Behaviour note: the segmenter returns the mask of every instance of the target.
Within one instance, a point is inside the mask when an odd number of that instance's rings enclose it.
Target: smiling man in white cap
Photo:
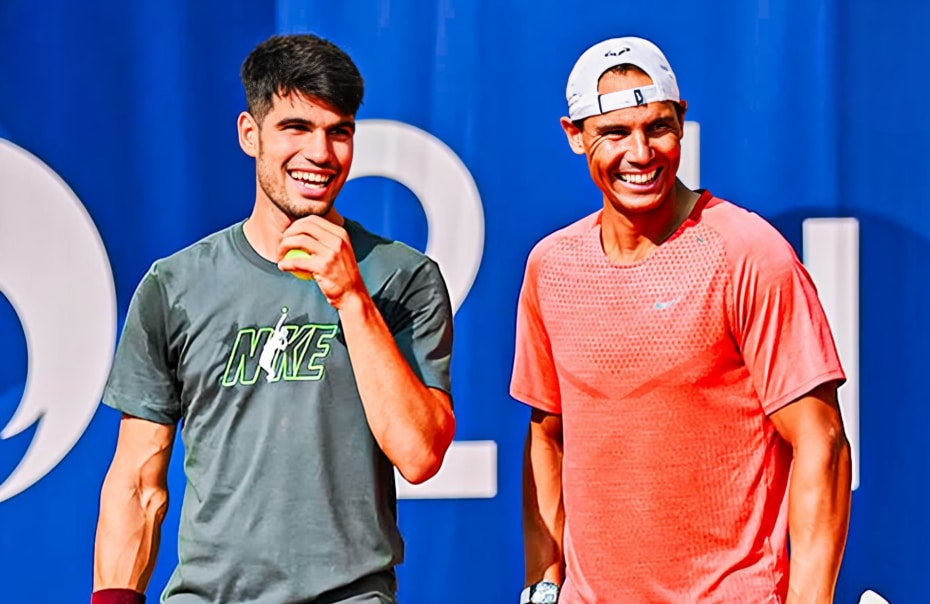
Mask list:
[[[603,209],[543,238],[530,253],[519,303],[512,396],[532,407],[524,464],[524,529],[527,581],[520,602],[575,604],[831,602],[846,539],[850,493],[850,459],[836,396],[844,375],[815,289],[789,244],[763,219],[705,191],[691,191],[677,179],[686,102],[680,99],[676,77],[662,52],[648,40],[629,37],[603,41],[584,52],[570,74],[567,89],[569,116],[560,120],[573,152],[586,157],[591,177],[603,194]]]

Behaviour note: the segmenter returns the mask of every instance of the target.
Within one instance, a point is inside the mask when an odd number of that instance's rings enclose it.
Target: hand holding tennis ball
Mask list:
[[[349,233],[340,217],[334,213],[331,219],[313,214],[295,220],[282,232],[277,252],[281,257],[278,267],[303,279],[312,278],[329,304],[338,310],[343,310],[349,302],[371,303],[371,297],[366,287],[357,262]],[[297,270],[303,271],[304,275],[298,274]]]
[[[286,259],[297,258],[301,257],[305,258],[309,258],[310,254],[304,250],[299,248],[295,248],[287,251],[284,257]],[[314,280],[314,274],[307,271],[299,270],[291,270],[291,274],[296,277],[303,280]]]

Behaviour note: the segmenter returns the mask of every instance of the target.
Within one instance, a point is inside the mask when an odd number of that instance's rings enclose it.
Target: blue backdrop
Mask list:
[[[358,117],[405,122],[437,137],[467,165],[480,193],[485,227],[481,267],[458,313],[452,377],[461,441],[496,441],[496,493],[493,497],[408,499],[399,505],[409,556],[400,573],[404,604],[515,602],[523,580],[519,504],[521,451],[528,411],[508,397],[515,308],[526,253],[541,236],[599,207],[601,201],[582,160],[570,153],[557,121],[565,112],[564,85],[573,62],[586,47],[606,37],[631,34],[649,37],[664,49],[677,73],[690,120],[700,123],[700,184],[769,218],[800,249],[802,220],[822,216],[855,217],[860,224],[860,485],[853,495],[852,522],[836,602],[856,602],[865,589],[874,589],[895,604],[930,601],[930,459],[923,444],[930,413],[924,375],[930,339],[926,261],[930,256],[930,227],[924,218],[930,124],[920,106],[930,89],[924,79],[930,48],[924,39],[930,6],[920,0],[777,0],[647,3],[622,0],[416,0],[224,0],[142,2],[5,0],[0,6],[0,136],[44,161],[79,197],[106,248],[115,284],[117,325],[121,322],[135,285],[151,261],[247,215],[254,198],[254,163],[238,149],[234,120],[245,105],[237,70],[252,46],[274,32],[310,31],[332,39],[354,56],[367,83],[367,96]],[[63,461],[0,504],[0,602],[85,602],[91,589],[93,544],[99,489],[114,447],[118,415],[100,406],[72,449],[62,443]],[[387,178],[350,181],[338,205],[368,227],[425,249],[429,230],[423,207],[408,189]],[[29,367],[25,326],[11,302],[15,292],[1,291],[0,304],[0,427],[5,426],[22,401]],[[15,222],[22,204],[43,204],[43,198],[0,196],[0,268],[30,260],[20,242],[48,237],[44,229]],[[173,462],[170,479],[173,498],[149,595],[154,602],[176,561],[174,541],[183,475]],[[0,481],[13,475],[37,432],[36,425],[0,440]],[[66,248],[51,260],[32,263],[37,282],[73,270]],[[73,291],[63,290],[54,310],[79,324],[69,305]],[[76,401],[49,401],[49,414]],[[78,368],[86,359],[79,351],[70,359]],[[49,224],[64,219],[48,211]]]

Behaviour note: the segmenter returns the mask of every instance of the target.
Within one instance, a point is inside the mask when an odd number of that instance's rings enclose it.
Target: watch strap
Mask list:
[[[553,603],[557,602],[560,586],[553,582],[546,580],[542,580],[523,589],[520,596],[520,604],[535,604],[539,602]],[[537,600],[533,597],[538,591],[541,595],[545,596],[546,600]]]

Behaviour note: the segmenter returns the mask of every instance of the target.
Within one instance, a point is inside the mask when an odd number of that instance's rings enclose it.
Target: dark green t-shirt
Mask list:
[[[152,265],[132,299],[104,397],[105,403],[127,414],[165,424],[181,423],[186,479],[178,539],[179,563],[161,599],[172,604],[307,602],[334,590],[371,589],[370,576],[390,578],[393,567],[403,559],[403,543],[397,528],[394,468],[375,442],[367,423],[336,311],[326,301],[315,282],[299,280],[258,255],[247,242],[240,222]],[[367,288],[410,366],[427,386],[450,392],[449,366],[452,342],[452,312],[445,284],[435,262],[406,245],[379,238],[348,219],[345,224]],[[386,602],[394,601],[386,582]]]

